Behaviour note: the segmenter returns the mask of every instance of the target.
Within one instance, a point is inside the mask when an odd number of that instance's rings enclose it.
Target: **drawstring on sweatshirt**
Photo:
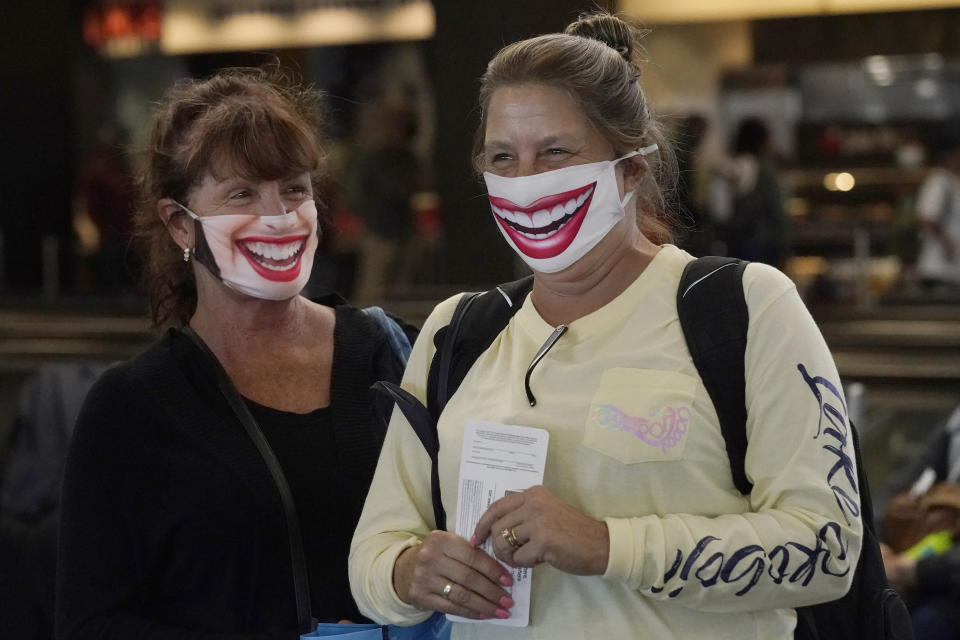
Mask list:
[[[524,382],[527,398],[531,407],[536,406],[536,399],[533,394],[530,385],[530,380],[533,370],[559,339],[568,329],[567,325],[560,324],[556,328],[537,352],[527,369]]]

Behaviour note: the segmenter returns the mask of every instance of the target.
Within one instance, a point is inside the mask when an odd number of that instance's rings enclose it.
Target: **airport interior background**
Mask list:
[[[10,478],[17,446],[63,452],[78,399],[67,386],[85,384],[99,365],[131,357],[157,338],[136,285],[137,263],[129,249],[131,181],[152,105],[178,78],[201,77],[223,67],[277,64],[326,92],[331,226],[322,243],[307,292],[339,291],[361,304],[376,304],[420,324],[435,303],[458,291],[484,289],[524,273],[490,222],[482,185],[470,166],[478,76],[499,46],[523,37],[559,30],[591,3],[566,0],[65,0],[58,3],[11,2],[3,8],[0,186],[0,473]],[[684,192],[673,203],[685,211],[687,230],[677,242],[695,254],[726,251],[712,202],[738,124],[749,118],[765,123],[789,224],[781,267],[795,282],[834,354],[862,440],[865,462],[879,511],[888,498],[885,482],[910,459],[960,402],[960,282],[929,282],[915,267],[923,236],[915,208],[918,191],[937,160],[941,132],[960,120],[960,3],[931,0],[677,0],[600,2],[649,26],[642,85],[684,159]],[[416,164],[404,220],[379,221],[358,196],[368,183],[363,157],[399,138]],[[15,429],[30,420],[58,424],[43,443],[28,443]],[[372,245],[394,256],[388,265],[367,265]],[[10,482],[0,486],[3,501],[18,501]]]

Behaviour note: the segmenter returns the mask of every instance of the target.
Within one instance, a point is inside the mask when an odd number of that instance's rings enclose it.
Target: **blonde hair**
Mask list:
[[[185,325],[195,310],[197,299],[192,266],[182,260],[182,254],[173,242],[158,214],[158,202],[165,197],[187,204],[188,191],[201,180],[205,172],[233,172],[250,180],[276,180],[296,173],[309,172],[321,217],[327,209],[322,199],[325,158],[319,143],[323,101],[318,91],[295,84],[274,65],[266,68],[228,69],[202,80],[190,79],[177,84],[165,96],[154,113],[150,138],[138,175],[139,200],[134,219],[143,266],[142,285],[149,299],[153,323],[158,327],[168,324]]]
[[[486,128],[486,111],[493,93],[501,87],[532,83],[554,86],[567,92],[579,106],[587,120],[611,145],[618,155],[653,144],[658,145],[658,152],[645,157],[649,167],[636,191],[638,227],[651,241],[659,244],[673,241],[674,215],[669,208],[667,196],[675,193],[678,169],[673,148],[652,113],[639,83],[641,44],[645,31],[621,18],[605,12],[582,15],[562,33],[543,35],[511,44],[501,49],[489,63],[481,81],[479,97],[481,119],[474,142],[474,167],[479,173],[484,167],[483,145]]]

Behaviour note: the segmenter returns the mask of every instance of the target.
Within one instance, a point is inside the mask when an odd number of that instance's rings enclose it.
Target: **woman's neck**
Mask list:
[[[312,323],[316,318],[311,312],[312,303],[300,296],[282,301],[261,300],[229,291],[219,291],[200,285],[198,289],[198,300],[197,309],[190,321],[191,326],[221,359],[230,359],[235,354],[254,358],[259,354],[281,354],[284,348],[295,346],[301,337],[309,335]]]
[[[198,286],[198,308],[189,323],[211,349],[241,396],[268,407],[295,413],[305,413],[330,405],[334,345],[335,311],[298,296],[286,301],[268,301],[247,297],[228,290],[205,291]]]
[[[618,243],[613,251],[599,251],[596,261],[586,262],[590,253],[571,268],[555,274],[535,273],[532,295],[533,304],[543,319],[552,326],[568,324],[601,308],[617,297],[637,279],[660,249],[638,231],[635,237]]]

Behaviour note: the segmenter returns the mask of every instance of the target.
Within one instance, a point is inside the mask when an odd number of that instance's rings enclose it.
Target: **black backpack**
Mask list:
[[[747,263],[736,259],[710,256],[691,261],[685,268],[677,294],[678,313],[684,336],[699,374],[718,414],[735,485],[745,496],[753,489],[743,469],[747,444],[744,357],[749,319],[742,286],[742,275]],[[426,448],[432,462],[431,483],[436,528],[445,530],[446,518],[440,499],[437,465],[439,447],[436,420],[477,358],[485,351],[517,311],[532,287],[532,276],[480,293],[467,293],[461,297],[449,324],[434,334],[436,352],[428,374],[427,407],[397,385],[377,382],[376,387],[392,396]],[[857,472],[863,527],[862,548],[849,592],[837,600],[796,609],[798,617],[795,638],[806,640],[910,640],[914,637],[907,609],[899,596],[887,583],[874,523],[869,488],[862,467],[857,431],[851,422],[852,440],[858,463]]]

